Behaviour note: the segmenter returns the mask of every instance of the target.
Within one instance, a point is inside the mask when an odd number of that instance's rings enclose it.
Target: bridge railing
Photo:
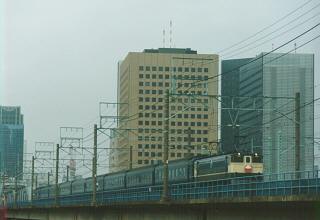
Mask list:
[[[185,183],[171,184],[169,187],[169,197],[173,200],[208,199],[242,197],[265,196],[282,196],[306,194],[315,195],[320,193],[320,178],[318,178],[319,171],[305,171],[303,172],[293,172],[265,175],[260,175],[212,180],[189,182]],[[96,205],[102,205],[129,202],[159,201],[162,193],[162,184],[155,186],[149,186],[115,190],[103,191],[98,191],[96,197],[97,198]],[[92,200],[92,192],[79,194],[60,196],[58,202],[58,206],[67,206],[90,205]],[[16,205],[12,202],[8,203],[8,207],[26,207],[30,206],[41,207],[49,207],[57,205],[54,198],[41,199],[31,201],[19,201]]]

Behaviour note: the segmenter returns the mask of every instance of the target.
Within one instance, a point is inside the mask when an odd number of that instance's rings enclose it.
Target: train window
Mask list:
[[[235,162],[242,163],[243,161],[243,156],[239,154],[235,154],[231,155],[231,162]]]
[[[252,157],[249,156],[245,157],[245,159],[246,163],[250,163],[251,162],[251,158]]]

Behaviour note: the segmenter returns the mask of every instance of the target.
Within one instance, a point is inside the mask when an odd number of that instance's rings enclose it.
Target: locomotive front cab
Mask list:
[[[229,154],[228,167],[228,173],[234,173],[253,174],[263,173],[263,168],[262,157],[256,153],[254,154],[245,154],[238,153],[230,155]]]

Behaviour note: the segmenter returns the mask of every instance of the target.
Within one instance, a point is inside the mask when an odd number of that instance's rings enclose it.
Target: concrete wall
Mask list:
[[[150,204],[143,204],[102,207],[81,207],[59,208],[43,209],[35,208],[15,210],[9,210],[9,219],[56,220],[302,220],[306,219],[311,220],[320,219],[320,202],[316,201],[294,202],[260,202],[254,203],[250,202],[232,203],[228,203],[178,204],[162,204],[158,203]]]

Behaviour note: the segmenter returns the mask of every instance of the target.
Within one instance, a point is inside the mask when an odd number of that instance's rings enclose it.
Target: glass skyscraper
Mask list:
[[[239,75],[239,95],[243,97],[251,97],[249,98],[242,98],[239,104],[241,108],[246,109],[253,108],[261,110],[253,110],[239,111],[239,123],[240,127],[239,134],[243,139],[240,143],[240,148],[245,151],[253,151],[262,153],[264,158],[264,171],[266,174],[288,172],[295,171],[296,158],[295,155],[295,94],[300,92],[300,144],[299,161],[300,165],[299,170],[312,170],[314,165],[314,146],[313,142],[314,136],[314,107],[313,103],[314,97],[314,54],[289,54],[275,53],[269,54],[263,53],[258,56],[250,63],[240,68]]]
[[[19,178],[23,178],[21,174],[23,170],[23,155],[24,135],[23,114],[22,116],[20,107],[16,107],[0,106],[0,175],[7,175],[10,177],[14,177],[19,175]]]
[[[239,134],[239,110],[237,109],[239,106],[239,84],[240,76],[239,71],[241,66],[249,62],[253,58],[244,58],[242,59],[223,60],[221,64],[221,96],[222,94],[221,103],[221,149],[223,153],[231,153],[239,151],[239,142],[241,141],[241,137]]]

